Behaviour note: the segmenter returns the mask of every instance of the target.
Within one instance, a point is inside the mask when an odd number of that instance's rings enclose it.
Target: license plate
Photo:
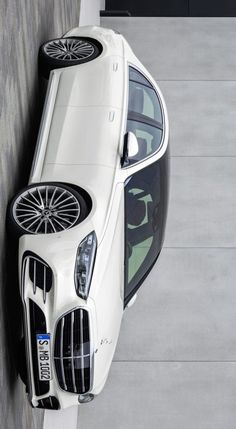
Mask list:
[[[38,364],[39,372],[39,380],[42,381],[47,381],[51,380],[51,367],[50,346],[50,334],[38,334],[36,335],[37,343]]]

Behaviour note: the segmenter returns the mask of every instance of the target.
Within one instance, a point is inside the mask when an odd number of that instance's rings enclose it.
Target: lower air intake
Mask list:
[[[38,401],[38,404],[37,408],[48,409],[54,410],[58,410],[60,407],[59,402],[56,397],[52,396],[48,396],[50,397],[44,398]]]

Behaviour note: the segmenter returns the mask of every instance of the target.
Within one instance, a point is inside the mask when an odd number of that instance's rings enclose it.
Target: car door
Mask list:
[[[128,176],[124,186],[125,198],[125,278],[124,301],[125,307],[141,285],[156,261],[161,250],[164,236],[168,198],[168,155],[167,151],[159,159],[155,156],[162,144],[164,129],[163,110],[158,96],[151,84],[141,73],[132,67],[129,67],[129,95],[127,125],[127,133],[132,132],[136,137],[138,144],[138,149],[135,155],[130,156],[126,165]]]

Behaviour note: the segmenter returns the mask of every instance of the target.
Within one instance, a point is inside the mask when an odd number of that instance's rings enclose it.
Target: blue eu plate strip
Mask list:
[[[37,334],[37,340],[50,340],[50,334]]]

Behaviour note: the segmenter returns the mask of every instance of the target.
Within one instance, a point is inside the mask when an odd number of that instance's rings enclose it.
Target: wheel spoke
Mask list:
[[[79,209],[75,208],[70,208],[72,209],[64,209],[60,210],[62,209],[57,209],[58,214],[59,213],[64,212],[68,213],[66,212],[72,211],[76,211]]]
[[[28,227],[29,230],[36,222],[40,221],[40,218],[38,218],[34,220]]]
[[[28,197],[23,196],[23,199],[27,201],[31,204],[34,204],[32,205],[38,208],[40,208],[40,205],[35,203],[27,198]]]
[[[64,213],[58,212],[56,213],[60,213],[60,216],[70,217],[77,218],[77,217],[78,216],[67,213]]]
[[[48,205],[48,186],[46,186],[46,200],[45,203],[47,207]]]
[[[23,213],[25,214],[18,215],[18,218],[29,216],[32,216],[32,213]],[[38,213],[37,216],[40,216]]]
[[[37,191],[41,202],[41,206],[44,207],[44,205],[42,197],[39,189],[37,187]]]
[[[55,207],[55,203],[67,192],[65,191],[63,192],[58,196],[60,197],[56,197],[58,198],[54,201],[54,203],[53,207]]]
[[[34,200],[35,200],[37,204],[39,204],[40,207],[40,201],[38,201],[34,194],[29,191],[28,193],[29,193],[32,198],[34,198]]]
[[[37,214],[38,215],[34,215],[22,221],[21,223],[23,226],[25,222],[29,222],[31,219],[35,219],[37,217],[38,218],[41,216]]]
[[[60,204],[63,204],[68,200],[74,197],[70,196],[68,197],[61,202],[53,205],[53,208],[55,208],[59,205],[60,207]]]
[[[43,222],[43,219],[41,219],[35,231],[35,233],[37,233],[39,229]]]
[[[21,209],[23,208],[17,208],[16,211],[26,212],[33,213],[37,213],[37,210],[33,208],[29,209],[23,209],[25,208]]]
[[[68,220],[69,219],[64,218],[59,215],[57,215],[55,219],[60,219],[65,222],[69,223],[71,226],[71,223],[74,223]]]
[[[49,203],[49,208],[51,208],[53,203],[53,201],[57,191],[57,187],[56,187],[53,192],[51,199]]]
[[[54,225],[51,219],[49,217],[49,223],[50,223],[52,227],[54,232],[56,232],[56,230]]]
[[[58,223],[63,230],[66,229],[54,216],[53,221],[54,221]]]
[[[78,203],[76,200],[75,202],[66,204],[61,206],[58,206],[60,207],[56,210],[60,210],[61,208],[70,207],[71,205],[75,205],[75,203],[78,207]]]

